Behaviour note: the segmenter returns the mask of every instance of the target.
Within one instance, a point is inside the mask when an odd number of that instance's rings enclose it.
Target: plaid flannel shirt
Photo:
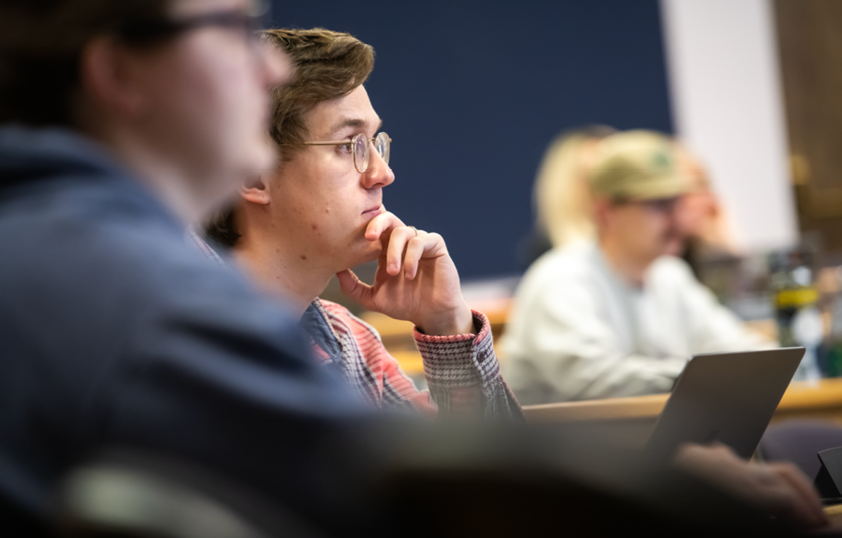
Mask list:
[[[396,359],[388,353],[375,329],[340,305],[327,301],[316,299],[308,310],[312,314],[309,322],[302,325],[312,335],[313,325],[323,321],[322,328],[328,327],[336,344],[321,344],[314,338],[315,355],[321,362],[338,367],[347,381],[373,405],[380,407],[397,407],[410,405],[422,414],[470,417],[483,417],[496,420],[522,420],[520,406],[500,375],[500,366],[493,347],[493,339],[487,318],[481,312],[472,312],[477,333],[448,336],[429,336],[414,330],[415,342],[422,356],[429,391],[419,391],[413,382],[400,368]],[[329,350],[332,345],[336,346],[334,351]]]

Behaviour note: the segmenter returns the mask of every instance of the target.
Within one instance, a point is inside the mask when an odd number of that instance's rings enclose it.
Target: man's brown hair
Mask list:
[[[60,125],[72,127],[72,100],[78,88],[81,54],[87,44],[97,36],[110,34],[131,44],[147,45],[146,39],[138,40],[139,33],[123,32],[147,22],[166,21],[167,11],[173,0],[0,0],[0,123],[14,122],[32,126]]]
[[[374,66],[374,52],[372,47],[347,34],[318,28],[304,30],[300,29],[275,29],[262,32],[263,38],[276,46],[288,55],[295,69],[292,79],[285,85],[275,88],[272,93],[270,137],[278,148],[282,160],[289,160],[294,153],[304,148],[311,135],[305,126],[304,116],[322,102],[345,96],[364,83]],[[233,209],[227,209],[219,213],[204,229],[214,241],[232,247],[240,237],[235,228]]]

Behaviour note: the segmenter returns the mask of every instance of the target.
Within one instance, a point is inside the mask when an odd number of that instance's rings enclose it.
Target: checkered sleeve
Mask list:
[[[388,353],[374,327],[352,314],[343,306],[324,300],[317,300],[318,305],[324,310],[334,333],[337,337],[341,348],[341,365],[345,379],[367,397],[371,402],[380,407],[397,409],[410,408],[425,416],[434,417],[438,412],[427,391],[419,391],[411,379],[402,371],[397,360]]]
[[[520,406],[500,375],[500,366],[494,350],[490,324],[485,315],[473,310],[474,322],[477,333],[447,336],[432,336],[421,333],[416,328],[414,332],[416,344],[422,356],[426,378],[431,396],[438,408],[440,415],[459,416],[481,416],[493,420],[508,420],[521,421],[523,417]]]

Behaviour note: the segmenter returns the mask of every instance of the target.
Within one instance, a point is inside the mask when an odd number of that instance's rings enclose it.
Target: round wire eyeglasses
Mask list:
[[[370,144],[373,144],[376,152],[388,167],[390,156],[390,151],[391,139],[385,132],[381,132],[372,138],[366,137],[363,133],[359,133],[349,140],[331,141],[317,141],[305,142],[305,145],[316,145],[320,146],[331,145],[347,145],[353,153],[354,166],[359,173],[365,173],[368,167],[370,159]]]

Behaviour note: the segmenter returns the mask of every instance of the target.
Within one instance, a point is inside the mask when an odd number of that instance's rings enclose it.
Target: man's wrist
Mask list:
[[[416,323],[416,326],[421,333],[431,336],[449,336],[473,333],[475,332],[473,313],[469,307],[465,304],[450,316],[437,316],[436,320],[431,320],[420,324]]]

